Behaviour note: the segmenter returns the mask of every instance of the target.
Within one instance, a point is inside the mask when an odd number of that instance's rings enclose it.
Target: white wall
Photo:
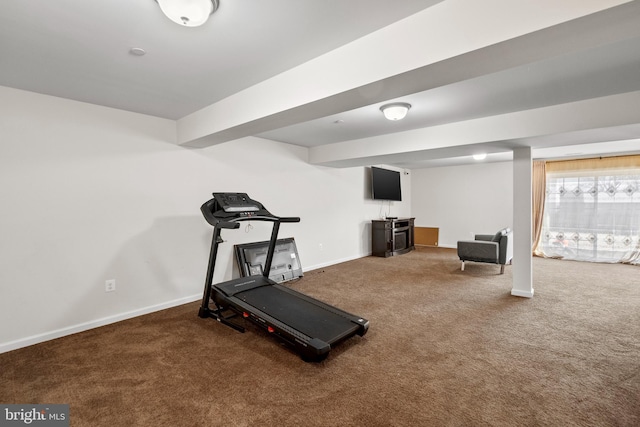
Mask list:
[[[412,170],[412,192],[411,196],[412,216],[416,217],[416,227],[439,227],[439,247],[456,247],[457,240],[469,240],[476,233],[494,233],[503,227],[513,227],[513,174],[511,162],[502,162]]]
[[[307,164],[307,149],[251,137],[203,149],[189,149],[174,145],[176,128],[173,121],[0,87],[0,190],[2,218],[0,228],[0,352],[200,298],[202,290],[212,230],[200,214],[199,207],[216,191],[246,192],[278,216],[301,216],[300,224],[282,224],[280,237],[295,237],[303,268],[307,270],[367,255],[371,250],[369,220],[381,217],[381,203],[370,200],[369,171],[365,168],[335,169]],[[221,247],[214,281],[226,280],[236,274],[232,256],[233,243],[268,240],[270,229],[265,223],[252,222],[253,230],[223,231],[225,242]],[[391,215],[409,216],[411,206],[409,177],[403,176],[405,202],[391,204]],[[117,292],[104,293],[104,281],[116,278]]]

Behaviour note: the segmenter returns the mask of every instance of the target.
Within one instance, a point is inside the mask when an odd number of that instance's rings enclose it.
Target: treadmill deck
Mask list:
[[[290,325],[300,332],[310,337],[314,337],[331,344],[357,331],[361,327],[349,319],[335,312],[335,308],[318,301],[314,302],[302,298],[280,285],[272,285],[257,288],[236,294],[235,297],[245,302],[285,324]]]

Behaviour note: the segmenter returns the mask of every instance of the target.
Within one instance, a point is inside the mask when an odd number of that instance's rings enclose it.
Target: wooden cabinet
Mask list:
[[[372,255],[376,256],[385,257],[393,256],[403,254],[415,249],[414,240],[414,218],[396,218],[398,219],[372,220]]]

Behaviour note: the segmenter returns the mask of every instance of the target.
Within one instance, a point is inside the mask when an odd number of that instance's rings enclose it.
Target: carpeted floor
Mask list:
[[[389,259],[369,257],[306,273],[305,277],[289,286],[371,320],[369,332],[363,337],[355,337],[336,347],[324,362],[310,365],[254,327],[242,334],[209,319],[197,318],[198,303],[193,303],[0,355],[0,403],[70,403],[71,426],[598,426],[640,426],[640,268],[627,265],[594,264],[534,258],[534,299],[511,297],[511,266],[500,276],[498,266],[468,262],[463,273],[453,249],[421,248],[411,253]]]

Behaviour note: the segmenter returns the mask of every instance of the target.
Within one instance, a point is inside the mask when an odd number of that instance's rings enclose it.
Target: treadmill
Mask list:
[[[270,213],[260,202],[253,200],[245,193],[213,193],[213,198],[201,205],[201,210],[206,220],[214,229],[202,302],[199,312],[200,318],[212,318],[240,332],[246,331],[241,323],[233,320],[239,318],[249,320],[277,339],[293,348],[306,362],[318,362],[325,359],[333,346],[355,335],[363,336],[368,331],[369,323],[365,318],[354,315],[277,283],[268,277],[270,272],[280,224],[300,221],[299,217],[278,217]],[[240,221],[272,221],[273,226],[266,259],[263,274],[244,277],[216,284],[212,283],[219,243],[223,242],[221,235],[221,229],[238,229]]]

